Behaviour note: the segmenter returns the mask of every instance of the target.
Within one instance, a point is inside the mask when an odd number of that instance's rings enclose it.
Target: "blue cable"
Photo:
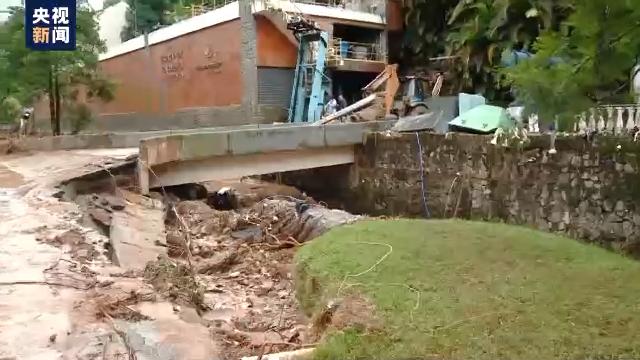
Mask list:
[[[415,133],[416,137],[418,146],[418,156],[420,164],[421,187],[422,197],[425,213],[427,218],[431,218],[431,214],[427,203],[426,194],[426,187],[424,173],[424,161],[422,155],[422,148],[418,132]]]

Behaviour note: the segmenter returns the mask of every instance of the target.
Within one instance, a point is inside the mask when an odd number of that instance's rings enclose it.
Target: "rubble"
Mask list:
[[[355,220],[350,214],[327,209],[294,188],[252,180],[244,180],[234,185],[222,183],[212,190],[236,197],[227,210],[218,210],[207,205],[207,197],[184,188],[190,200],[183,201],[172,193],[157,193],[152,197],[145,197],[118,187],[109,179],[84,178],[78,187],[75,179],[64,178],[71,184],[53,198],[53,190],[36,198],[39,203],[60,211],[60,225],[53,227],[46,222],[28,227],[42,242],[63,250],[64,256],[41,274],[40,269],[30,278],[20,279],[23,283],[48,285],[44,289],[61,294],[78,289],[80,294],[70,306],[83,320],[83,325],[99,327],[110,347],[104,354],[122,350],[144,354],[174,346],[186,352],[194,340],[216,358],[238,359],[243,356],[298,349],[308,345],[307,319],[298,306],[295,296],[292,272],[295,247],[336,225]],[[57,331],[56,345],[65,346],[67,339],[60,336],[67,331]],[[106,254],[113,263],[95,261],[106,259]],[[94,180],[106,185],[93,187]]]
[[[177,271],[181,280],[151,277],[154,284],[172,284],[173,289],[157,288],[160,293],[172,293],[183,300],[177,302],[184,304],[193,296],[195,285],[175,286],[180,283],[203,285],[196,291],[203,303],[198,306],[203,321],[210,324],[216,334],[223,338],[224,352],[228,358],[237,358],[249,354],[259,354],[267,346],[273,351],[281,351],[299,348],[308,341],[306,318],[299,310],[293,289],[292,268],[294,247],[314,238],[335,226],[355,221],[360,218],[343,211],[327,209],[302,194],[296,194],[301,198],[285,195],[256,195],[254,191],[251,199],[262,198],[256,202],[250,201],[245,188],[245,192],[234,190],[239,203],[251,203],[248,207],[224,211],[214,209],[207,205],[207,200],[178,202],[172,209],[173,215],[167,222],[167,245],[178,249],[188,242],[192,259],[187,259],[182,251],[169,251],[171,265],[162,262],[161,268],[171,267],[171,271],[152,271],[156,273],[173,273]],[[189,265],[194,276],[190,278]]]
[[[204,290],[201,284],[196,280],[195,275],[187,265],[172,261],[165,257],[160,257],[157,261],[148,263],[144,271],[144,277],[146,281],[153,285],[157,292],[158,292],[175,303],[194,306],[198,310],[204,310],[207,308],[204,302]]]
[[[211,259],[204,261],[198,267],[197,272],[200,274],[211,274],[225,271],[235,264],[239,262],[239,257],[241,256],[240,251],[236,249],[231,250],[223,251],[214,255]]]
[[[263,234],[263,241],[281,243],[288,243],[292,245],[297,245],[318,236],[336,226],[356,221],[360,218],[345,211],[328,209],[322,206],[302,201],[296,201],[277,199],[267,199],[257,204],[243,213],[241,221],[249,225],[254,225],[261,229]]]
[[[89,216],[101,227],[108,229],[111,225],[112,217],[110,212],[104,209],[100,208],[92,208],[88,210]]]
[[[46,236],[37,238],[39,241],[61,248],[67,248],[71,255],[71,258],[76,261],[82,263],[87,263],[95,259],[100,256],[100,253],[92,243],[86,240],[84,235],[76,230],[68,230],[51,237]]]
[[[133,290],[127,294],[124,294],[120,296],[115,296],[107,294],[100,295],[94,300],[96,303],[96,316],[99,318],[108,317],[114,319],[120,319],[132,322],[135,322],[145,320],[152,320],[149,316],[143,314],[131,307],[133,305],[143,301],[156,301],[156,294],[152,292],[141,293],[137,291]]]
[[[266,354],[258,356],[242,357],[241,360],[301,360],[310,359],[314,348],[306,348],[297,350],[278,353]]]

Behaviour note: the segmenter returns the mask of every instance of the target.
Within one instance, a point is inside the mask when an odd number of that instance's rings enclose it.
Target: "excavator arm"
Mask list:
[[[393,107],[395,97],[400,86],[400,82],[397,73],[398,64],[391,64],[386,66],[385,70],[379,74],[376,78],[367,85],[361,89],[367,95],[377,92],[379,88],[386,84],[384,88],[385,96],[384,102],[385,110],[385,115],[390,115]]]

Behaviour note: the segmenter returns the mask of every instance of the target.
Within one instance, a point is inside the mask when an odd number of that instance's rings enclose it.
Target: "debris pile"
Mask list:
[[[153,285],[157,292],[163,296],[178,304],[192,306],[198,311],[205,310],[204,299],[204,289],[197,280],[192,270],[185,264],[174,262],[165,257],[162,257],[155,262],[148,263],[144,271],[144,277],[147,282]]]
[[[101,256],[101,254],[95,246],[86,240],[84,235],[75,230],[68,230],[56,235],[52,237],[39,237],[37,240],[59,248],[68,248],[72,259],[80,263],[87,263]]]
[[[162,293],[169,294],[179,302],[195,305],[203,319],[222,340],[227,358],[239,358],[244,355],[296,349],[302,348],[309,340],[307,333],[307,320],[298,307],[294,291],[292,271],[294,248],[338,225],[352,222],[360,218],[343,211],[328,209],[303,196],[299,198],[277,195],[263,198],[249,207],[226,211],[216,210],[207,205],[207,200],[179,202],[167,212],[167,243],[171,258],[167,262],[150,265],[144,275]],[[238,196],[242,203],[252,203],[241,192]],[[157,287],[169,284],[169,289]]]
[[[133,290],[128,293],[115,295],[109,294],[101,294],[95,299],[96,315],[99,319],[104,317],[114,319],[120,319],[132,322],[136,322],[146,320],[153,320],[148,316],[143,314],[133,308],[132,306],[144,301],[156,301],[156,294],[152,292],[143,293]]]
[[[122,254],[139,258],[139,245],[151,244],[162,250],[157,258],[138,270],[121,273],[88,273],[89,268],[79,266],[96,262],[96,242],[77,231],[68,231],[46,240],[54,245],[71,247],[71,257],[81,264],[67,272],[65,280],[56,272],[55,283],[63,282],[76,288],[88,290],[88,301],[78,305],[78,309],[113,326],[127,322],[132,329],[169,320],[211,335],[212,343],[216,343],[223,353],[221,358],[238,359],[243,356],[302,349],[314,342],[308,322],[295,297],[293,278],[293,257],[297,247],[338,225],[352,222],[360,218],[343,211],[328,209],[294,188],[251,180],[240,182],[239,186],[222,186],[202,190],[203,186],[196,184],[165,189],[148,199],[119,189],[112,193],[84,193],[73,198],[88,212],[85,218],[104,230],[96,233],[112,244],[120,243]],[[158,214],[159,223],[149,228],[151,210]],[[116,245],[111,246],[111,258],[116,258]],[[164,227],[165,233],[154,231],[156,227]]]
[[[258,203],[243,213],[240,224],[257,226],[261,231],[262,236],[261,241],[269,243],[273,241],[278,245],[283,244],[298,245],[320,235],[333,227],[355,221],[358,217],[344,211],[328,209],[320,205],[300,200],[267,199]]]

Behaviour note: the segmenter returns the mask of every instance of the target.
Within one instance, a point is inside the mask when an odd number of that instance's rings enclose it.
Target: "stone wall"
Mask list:
[[[429,216],[439,218],[456,216],[466,218],[493,220],[532,226],[544,230],[565,233],[570,236],[640,255],[640,185],[639,164],[640,145],[625,139],[597,138],[594,143],[588,143],[582,138],[559,138],[556,144],[557,154],[548,154],[549,139],[545,137],[532,138],[531,143],[522,149],[496,147],[489,144],[490,137],[460,134],[441,135],[420,133],[420,153],[417,134],[392,134],[377,133],[368,135],[365,145],[359,149],[355,178],[351,177],[351,185],[343,181],[332,184],[344,190],[351,186],[346,204],[349,210],[376,215],[428,216],[424,204],[426,199]],[[423,200],[421,182],[424,178],[425,195]],[[420,156],[423,162],[424,173],[420,171]]]

